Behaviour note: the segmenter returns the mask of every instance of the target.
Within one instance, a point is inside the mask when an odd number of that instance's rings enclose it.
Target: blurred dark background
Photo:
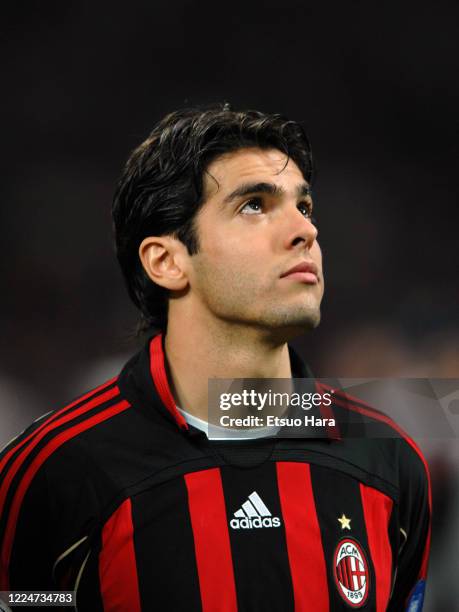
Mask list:
[[[113,373],[139,343],[133,336],[137,315],[127,296],[113,252],[110,213],[111,196],[122,164],[162,115],[181,106],[228,101],[235,107],[278,112],[303,122],[311,139],[318,169],[314,192],[327,279],[322,327],[295,343],[319,376],[414,376],[459,378],[458,328],[458,245],[457,116],[459,88],[457,30],[459,6],[456,2],[308,2],[221,3],[160,0],[156,2],[110,3],[17,2],[4,9],[0,27],[2,67],[2,169],[0,223],[2,228],[0,388],[2,411],[0,442],[5,442],[34,417],[54,408]],[[434,471],[439,511],[437,542],[450,539],[458,506],[457,440],[423,443]],[[456,585],[446,578],[458,561],[434,540],[432,583],[426,610],[459,610]]]

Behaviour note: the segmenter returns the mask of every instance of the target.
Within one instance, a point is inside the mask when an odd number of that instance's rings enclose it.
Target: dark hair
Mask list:
[[[276,114],[271,115],[256,111],[234,111],[226,104],[216,108],[204,109],[184,109],[169,114],[158,123],[149,136],[130,156],[118,183],[112,209],[117,255],[131,298],[141,312],[140,332],[152,327],[164,330],[167,325],[167,291],[151,281],[143,269],[138,252],[142,240],[149,235],[172,235],[184,243],[191,255],[198,252],[199,243],[194,224],[195,217],[203,202],[203,184],[204,172],[210,163],[222,154],[246,147],[275,148],[284,153],[296,163],[307,181],[311,183],[313,167],[310,145],[301,125]]]

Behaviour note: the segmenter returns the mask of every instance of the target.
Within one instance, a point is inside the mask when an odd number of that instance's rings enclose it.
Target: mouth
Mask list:
[[[307,262],[303,262],[293,267],[286,272],[282,274],[280,278],[291,280],[308,284],[319,284],[318,270],[318,266],[312,261]]]

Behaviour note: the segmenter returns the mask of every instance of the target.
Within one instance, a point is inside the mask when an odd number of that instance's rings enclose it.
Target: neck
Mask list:
[[[172,391],[179,407],[204,420],[208,420],[208,378],[291,378],[291,371],[288,347],[285,341],[274,341],[261,331],[251,327],[240,328],[231,323],[216,321],[205,327],[182,320],[173,319],[169,321],[165,341],[165,350],[168,363]]]

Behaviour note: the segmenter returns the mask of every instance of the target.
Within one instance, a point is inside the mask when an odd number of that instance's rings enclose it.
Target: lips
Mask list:
[[[281,275],[281,278],[288,278],[294,280],[296,280],[310,284],[314,284],[318,283],[318,266],[314,262],[310,261],[311,262],[302,262],[293,267],[286,272]]]

